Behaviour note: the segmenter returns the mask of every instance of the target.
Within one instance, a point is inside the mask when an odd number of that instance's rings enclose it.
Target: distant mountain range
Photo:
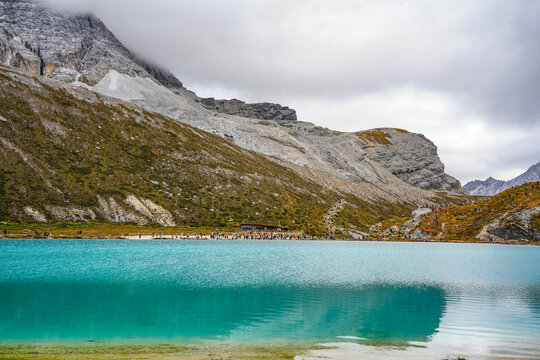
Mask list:
[[[525,184],[526,183],[540,181],[540,162],[531,167],[524,173],[508,181],[498,180],[490,177],[483,181],[481,180],[475,180],[468,183],[463,187],[466,190],[472,195],[477,195],[488,196],[495,195],[513,187]]]

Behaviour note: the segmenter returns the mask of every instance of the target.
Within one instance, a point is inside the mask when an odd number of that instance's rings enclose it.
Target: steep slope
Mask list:
[[[98,19],[92,16],[74,16],[47,9],[34,2],[0,0],[0,60],[6,64],[66,82],[90,86],[96,91],[128,101],[139,106],[223,137],[244,148],[281,159],[292,170],[326,188],[339,190],[354,195],[361,193],[368,199],[384,198],[388,201],[399,199],[418,202],[432,195],[424,193],[421,189],[461,192],[460,182],[445,174],[434,144],[420,135],[383,129],[385,141],[378,144],[360,133],[345,133],[328,130],[306,122],[294,121],[293,110],[277,105],[245,104],[232,101],[210,104],[182,87],[182,83],[168,73],[146,64],[131,54]],[[256,117],[263,120],[248,118],[242,116]]]
[[[283,161],[246,150],[225,139],[125,102],[84,89],[0,65],[0,212],[0,220],[71,221],[108,221],[140,224],[234,226],[244,221],[284,225],[313,234],[326,234],[324,216],[337,201],[344,200],[346,215],[339,220],[346,230],[366,231],[369,225],[386,217],[404,215],[415,205],[397,196],[405,190],[392,193],[366,183],[356,195],[328,188],[300,176]],[[431,193],[418,190],[425,201],[439,201]],[[391,203],[376,194],[394,198]],[[365,193],[372,194],[372,199],[366,199]],[[411,187],[402,182],[404,188]]]
[[[463,188],[473,195],[489,196],[497,194],[516,186],[522,185],[526,183],[540,181],[540,163],[537,163],[529,168],[527,171],[513,179],[507,181],[497,180],[491,177],[483,181],[477,179],[466,184]]]
[[[385,221],[372,229],[386,237],[409,238],[431,238],[446,241],[468,241],[503,242],[516,241],[535,242],[540,241],[540,182],[531,182],[520,186],[514,187],[487,199],[466,202],[459,205],[450,205],[416,210],[412,219],[404,218]]]

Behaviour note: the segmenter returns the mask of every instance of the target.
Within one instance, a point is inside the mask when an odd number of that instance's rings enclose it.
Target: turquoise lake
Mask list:
[[[364,242],[251,241],[28,240],[0,240],[0,343],[52,342],[173,343],[221,342],[234,343],[305,343],[350,341],[376,343],[408,343],[451,348],[477,355],[509,354],[525,358],[540,358],[540,247],[473,244]]]

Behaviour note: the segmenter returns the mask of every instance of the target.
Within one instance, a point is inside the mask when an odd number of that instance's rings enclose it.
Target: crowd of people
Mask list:
[[[214,232],[207,234],[194,232],[186,234],[182,233],[178,234],[172,234],[152,233],[151,238],[154,239],[174,239],[201,240],[319,240],[326,239],[326,237],[309,236],[307,235],[295,233],[275,232],[265,232],[235,233]],[[137,235],[138,239],[147,238],[147,236],[139,232]],[[125,237],[129,237],[127,233]]]

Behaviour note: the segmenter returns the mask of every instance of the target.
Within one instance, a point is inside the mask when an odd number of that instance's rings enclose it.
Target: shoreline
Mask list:
[[[259,238],[249,239],[217,238],[210,238],[210,235],[196,236],[183,236],[165,235],[161,236],[143,235],[140,237],[136,235],[120,236],[109,236],[105,235],[97,236],[47,236],[49,237],[20,234],[10,234],[8,235],[0,235],[0,241],[3,240],[130,240],[134,241],[138,240],[145,241],[198,241],[248,241],[252,242],[271,241],[290,241],[313,242],[321,242],[325,241],[332,242],[378,242],[401,243],[447,243],[470,244],[483,244],[533,246],[540,246],[540,241],[506,241],[502,242],[476,240],[476,239],[451,240],[430,238],[423,239],[387,238],[361,239],[342,239],[320,238],[308,239],[310,238],[284,239],[257,239]]]

